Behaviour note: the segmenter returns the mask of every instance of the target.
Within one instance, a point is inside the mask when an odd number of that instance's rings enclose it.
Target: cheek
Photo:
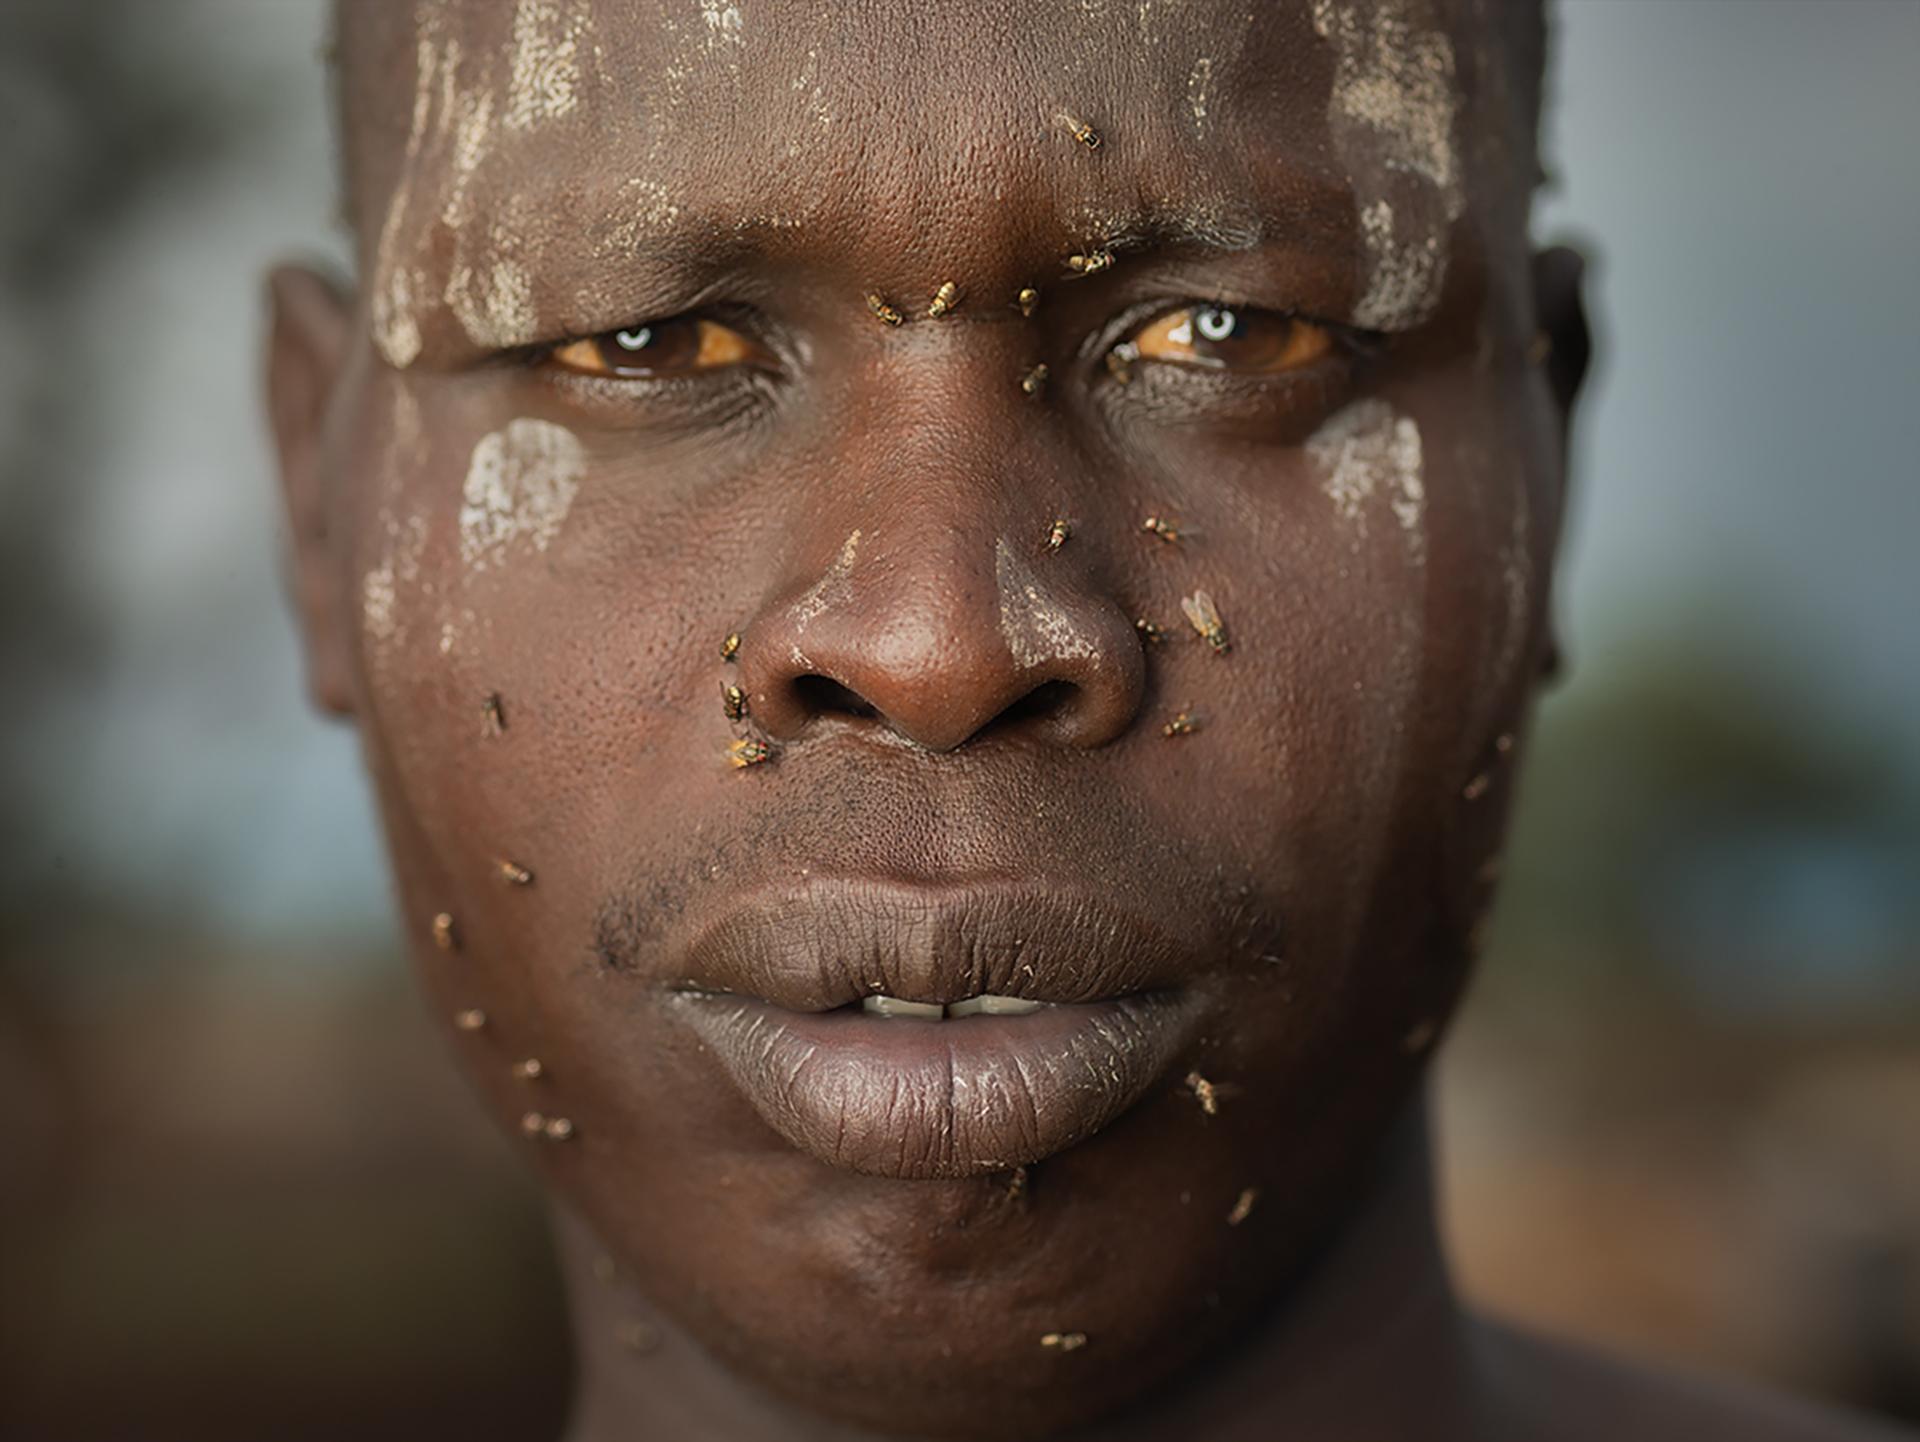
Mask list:
[[[558,552],[572,508],[589,480],[585,449],[567,428],[534,418],[515,419],[466,441],[453,426],[437,426],[430,438],[411,381],[392,378],[385,434],[361,447],[368,505],[354,545],[363,725],[377,772],[438,849],[467,834],[473,818],[488,813],[487,797],[514,729],[534,719],[518,677],[536,655],[515,624]]]
[[[1358,400],[1330,417],[1300,449],[1227,486],[1230,504],[1214,593],[1235,634],[1235,653],[1218,684],[1232,699],[1233,746],[1249,764],[1234,766],[1230,793],[1216,798],[1223,814],[1239,817],[1239,847],[1283,881],[1277,904],[1290,921],[1287,951],[1297,967],[1385,978],[1403,957],[1416,964],[1433,947],[1434,927],[1475,909],[1475,880],[1499,836],[1504,769],[1528,690],[1545,562],[1530,500],[1547,459],[1490,385],[1466,375],[1451,383]],[[1308,986],[1301,999],[1335,1005],[1334,993]]]
[[[682,818],[725,772],[719,653],[730,569],[693,541],[711,530],[621,463],[597,455],[568,427],[531,416],[466,429],[440,418],[429,443],[400,381],[385,433],[361,447],[368,499],[355,546],[363,735],[407,878],[410,908],[426,918],[448,908],[491,950],[576,959],[574,947],[536,941],[535,918],[568,917],[584,948],[594,899],[657,866],[655,811]],[[530,888],[502,887],[504,861],[534,872]]]

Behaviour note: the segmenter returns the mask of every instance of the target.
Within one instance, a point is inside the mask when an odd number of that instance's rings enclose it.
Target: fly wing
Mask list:
[[[1198,590],[1193,596],[1182,598],[1181,605],[1183,613],[1196,631],[1205,636],[1219,627],[1219,618],[1210,594]]]

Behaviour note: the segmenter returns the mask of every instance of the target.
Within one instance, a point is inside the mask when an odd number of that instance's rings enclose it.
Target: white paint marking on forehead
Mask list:
[[[700,8],[707,30],[707,46],[710,51],[723,47],[738,47],[744,45],[744,18],[739,4],[732,0],[700,0]]]
[[[1165,231],[1180,240],[1225,251],[1245,251],[1257,248],[1265,238],[1266,227],[1256,208],[1244,196],[1223,195],[1162,199],[1150,214],[1084,202],[1073,208],[1069,218],[1072,233],[1085,238],[1082,243],[1091,246],[1122,246],[1146,239],[1145,226]]]
[[[626,217],[609,230],[604,241],[595,248],[599,259],[618,259],[631,256],[639,251],[648,236],[658,234],[680,216],[681,209],[666,186],[657,180],[635,177],[622,182],[615,208]]]
[[[591,12],[584,0],[518,0],[510,56],[510,76],[504,123],[509,130],[527,130],[542,122],[575,112],[580,102],[580,48],[591,27]]]
[[[508,205],[505,216],[483,227],[472,193],[478,175],[494,145],[497,107],[492,90],[484,86],[472,88],[449,87],[443,123],[451,125],[451,151],[440,219],[454,237],[454,256],[441,297],[473,344],[498,349],[529,343],[538,333],[529,273],[514,255],[517,227],[512,223],[514,206]]]
[[[1010,653],[1024,670],[1034,670],[1061,659],[1094,659],[1098,654],[1092,641],[1061,609],[1044,598],[1030,568],[1004,537],[996,542],[996,587],[999,599],[1000,631]]]
[[[791,89],[801,97],[805,113],[818,126],[825,127],[833,124],[834,116],[824,83],[818,46],[812,46],[806,52],[806,63],[791,81]],[[787,149],[788,157],[797,157],[802,149],[800,137],[796,135],[789,138]]]
[[[1200,57],[1194,64],[1189,76],[1188,87],[1188,100],[1196,138],[1204,138],[1209,130],[1209,114],[1208,105],[1212,81],[1213,62],[1211,57]]]
[[[402,370],[414,362],[422,347],[415,307],[424,299],[425,283],[417,267],[401,265],[398,252],[401,235],[411,209],[412,186],[432,110],[434,89],[438,83],[439,48],[424,31],[416,42],[416,91],[409,131],[396,186],[385,217],[376,254],[376,273],[371,302],[371,319],[374,342],[387,363]]]
[[[523,345],[539,338],[530,272],[517,251],[527,218],[511,199],[495,215],[481,216],[474,199],[474,186],[504,137],[513,138],[576,112],[582,104],[581,59],[592,43],[589,0],[518,0],[511,43],[500,51],[464,51],[458,39],[446,33],[443,6],[426,5],[416,13],[416,88],[409,135],[377,248],[371,300],[373,338],[383,357],[398,369],[411,365],[422,351],[421,321],[435,299],[427,277],[437,225],[452,236],[451,254],[438,300],[454,315],[472,344],[498,350]],[[437,170],[440,177],[434,195],[419,193],[419,176]]]
[[[461,562],[476,572],[506,559],[515,543],[528,543],[536,551],[545,551],[563,526],[585,472],[585,451],[578,439],[567,429],[543,420],[522,418],[482,438],[475,446],[463,490],[463,505],[459,515]]]
[[[1354,527],[1358,537],[1367,535],[1369,505],[1382,494],[1406,535],[1415,560],[1425,561],[1423,447],[1418,426],[1412,418],[1398,415],[1386,401],[1366,397],[1347,406],[1326,421],[1305,444],[1309,461],[1322,478],[1322,488],[1340,517]]]
[[[524,344],[538,331],[529,271],[517,260],[502,252],[512,243],[501,238],[490,248],[493,258],[455,263],[442,297],[460,321],[465,334],[476,344],[498,349]],[[463,242],[457,253],[464,256],[472,252]]]
[[[1425,319],[1439,302],[1449,261],[1447,229],[1464,210],[1464,192],[1454,134],[1457,107],[1454,52],[1447,36],[1435,21],[1428,0],[1375,0],[1366,6],[1341,0],[1312,0],[1315,30],[1335,47],[1335,73],[1328,119],[1339,156],[1353,177],[1367,262],[1365,289],[1353,315],[1356,323],[1369,328],[1400,329]]]

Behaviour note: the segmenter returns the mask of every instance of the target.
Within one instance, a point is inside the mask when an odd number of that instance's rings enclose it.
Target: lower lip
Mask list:
[[[980,1015],[937,1021],[880,1017],[855,1009],[803,1014],[733,995],[680,993],[675,1003],[765,1120],[795,1146],[833,1166],[872,1175],[918,1179],[984,1174],[1033,1163],[1079,1143],[1115,1120],[1166,1074],[1193,1029],[1194,1009],[1177,994],[1139,994],[1099,1003],[1050,1006],[1024,1016]]]

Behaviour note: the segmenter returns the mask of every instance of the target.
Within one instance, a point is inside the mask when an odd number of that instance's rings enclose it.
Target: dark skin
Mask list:
[[[1404,29],[1316,24],[1310,5],[1147,7],[802,6],[406,5],[364,2],[342,13],[348,149],[364,286],[346,295],[306,270],[276,273],[270,385],[314,695],[361,730],[423,979],[485,1106],[517,1137],[530,1110],[550,1123],[526,1146],[555,1195],[583,1362],[571,1442],[620,1437],[1568,1438],[1867,1435],[1642,1378],[1471,1318],[1451,1295],[1432,1230],[1419,1077],[1468,973],[1532,695],[1553,654],[1545,617],[1563,497],[1564,426],[1586,351],[1572,258],[1527,251],[1533,139],[1506,34],[1409,4]],[[983,991],[914,972],[928,905],[1097,891],[1180,939],[1178,967],[1151,980],[1187,1018],[1152,1080],[1064,1139],[1039,1103],[995,1156],[935,1127],[935,1146],[858,1096],[833,1128],[743,1092],[684,1012],[706,929],[773,894],[782,926],[827,935],[858,911],[865,990],[943,1004]],[[1101,943],[1039,910],[998,988],[1095,976]],[[1339,120],[1353,75],[1385,87],[1427,149]],[[1233,646],[1219,655],[1182,620],[1180,600],[1206,589]],[[725,749],[742,738],[768,746],[768,762],[734,770]],[[1077,275],[1066,258],[1107,250],[1111,268]],[[1061,975],[1018,981],[1021,954]],[[959,307],[925,315],[946,280]]]

